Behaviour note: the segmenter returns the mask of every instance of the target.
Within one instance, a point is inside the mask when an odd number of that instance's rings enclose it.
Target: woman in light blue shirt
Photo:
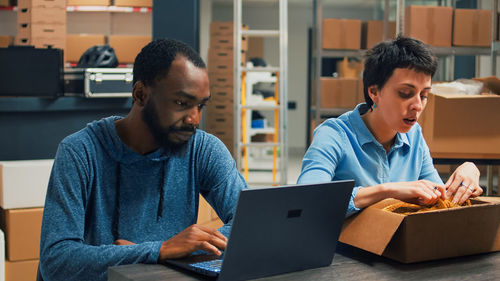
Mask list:
[[[337,118],[328,119],[315,129],[313,142],[305,154],[302,164],[302,171],[297,183],[311,183],[345,179],[355,179],[355,185],[347,212],[348,216],[374,203],[386,198],[394,198],[408,202],[426,205],[433,204],[440,198],[452,198],[454,202],[462,203],[470,197],[475,197],[483,193],[479,183],[479,171],[473,163],[467,162],[458,167],[447,182],[443,183],[433,165],[429,150],[417,121],[426,105],[431,86],[431,80],[437,68],[437,60],[427,45],[417,40],[399,35],[396,39],[380,43],[367,52],[363,75],[365,103],[360,104],[352,111],[346,113]]]

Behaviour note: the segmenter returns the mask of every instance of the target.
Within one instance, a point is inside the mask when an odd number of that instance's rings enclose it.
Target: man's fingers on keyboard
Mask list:
[[[221,252],[213,245],[206,241],[205,241],[199,246],[201,247],[200,250],[203,250],[218,256],[222,255],[221,254]]]
[[[217,248],[221,250],[225,250],[227,242],[219,238],[218,236],[212,235],[209,241],[209,243],[213,245]]]
[[[218,237],[220,239],[227,242],[227,238],[217,230],[215,229],[200,225],[200,229],[201,229],[206,232],[212,235],[214,235]]]

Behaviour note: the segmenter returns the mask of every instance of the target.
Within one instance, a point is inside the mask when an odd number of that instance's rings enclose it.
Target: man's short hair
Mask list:
[[[392,75],[396,68],[402,68],[411,69],[417,72],[426,74],[432,77],[436,71],[437,67],[437,59],[428,46],[419,40],[412,38],[399,35],[394,39],[389,41],[381,42],[365,53],[365,62],[363,74],[364,95],[368,108],[372,108],[373,102],[368,94],[368,87],[376,85],[380,90]]]
[[[186,44],[180,41],[173,39],[156,39],[146,45],[136,57],[133,68],[133,85],[138,81],[142,81],[145,85],[149,86],[154,85],[154,82],[165,77],[166,77],[173,61],[177,55],[181,55],[191,62],[197,67],[202,68],[206,68],[206,66],[202,59],[196,51]]]

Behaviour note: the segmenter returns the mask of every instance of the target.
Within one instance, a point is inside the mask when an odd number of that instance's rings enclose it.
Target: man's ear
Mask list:
[[[134,85],[132,95],[133,100],[134,104],[136,104],[140,106],[145,106],[146,103],[149,96],[149,88],[145,86],[143,82],[141,81],[137,81]]]

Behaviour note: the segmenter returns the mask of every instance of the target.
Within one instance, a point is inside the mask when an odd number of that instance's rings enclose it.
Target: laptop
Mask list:
[[[192,255],[186,258],[168,260],[166,262],[207,276],[216,277],[220,280],[243,280],[268,276],[326,266],[331,264],[354,184],[354,180],[345,180],[325,183],[297,185],[263,188],[255,188],[242,190],[239,197],[228,241],[225,252],[219,257],[212,255]]]

